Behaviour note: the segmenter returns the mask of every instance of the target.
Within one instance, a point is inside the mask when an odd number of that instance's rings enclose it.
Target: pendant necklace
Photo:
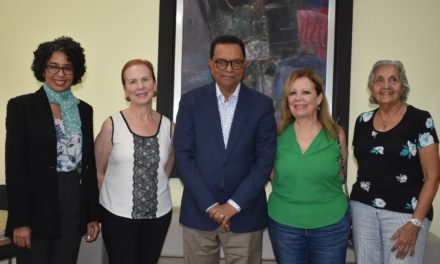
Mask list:
[[[393,113],[392,114],[388,119],[389,120],[385,120],[381,114],[379,116],[382,121],[382,128],[383,130],[387,130],[388,124],[392,121],[394,117],[400,110],[403,104],[404,103],[400,104],[396,111]]]

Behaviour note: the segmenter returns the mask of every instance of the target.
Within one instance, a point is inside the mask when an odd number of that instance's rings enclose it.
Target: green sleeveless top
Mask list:
[[[296,139],[296,135],[292,123],[278,136],[277,143],[277,151],[275,163],[275,172],[272,184],[272,192],[269,197],[268,204],[268,212],[270,217],[274,220],[285,225],[297,228],[318,228],[334,224],[340,220],[345,214],[348,205],[346,196],[342,188],[343,181],[339,175],[340,169],[340,159],[341,155],[338,141],[329,135],[326,135],[322,128],[306,151],[302,153],[301,149]]]

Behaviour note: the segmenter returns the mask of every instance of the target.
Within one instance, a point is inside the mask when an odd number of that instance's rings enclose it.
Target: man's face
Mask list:
[[[244,74],[246,61],[238,44],[219,44],[215,46],[213,58],[209,60],[209,65],[212,75],[221,90],[229,91],[233,92],[242,79]]]

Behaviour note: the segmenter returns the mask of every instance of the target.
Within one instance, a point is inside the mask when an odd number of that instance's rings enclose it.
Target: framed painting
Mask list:
[[[200,0],[180,0],[172,1],[162,0],[160,4],[159,33],[158,82],[157,110],[171,119],[175,119],[181,94],[213,81],[208,66],[210,41],[217,36],[225,34],[236,35],[245,41],[248,63],[243,81],[246,85],[267,95],[273,99],[277,120],[280,116],[279,107],[281,100],[284,81],[290,73],[299,68],[307,67],[315,69],[325,81],[326,91],[333,117],[347,130],[348,124],[351,58],[352,14],[353,0]]]

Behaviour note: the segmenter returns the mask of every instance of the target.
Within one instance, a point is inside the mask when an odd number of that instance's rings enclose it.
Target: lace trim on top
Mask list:
[[[132,215],[133,219],[148,219],[155,218],[156,216],[158,201],[157,196],[158,170],[160,158],[159,153],[159,145],[157,137],[143,137],[133,134],[134,146],[133,187],[133,206]]]

